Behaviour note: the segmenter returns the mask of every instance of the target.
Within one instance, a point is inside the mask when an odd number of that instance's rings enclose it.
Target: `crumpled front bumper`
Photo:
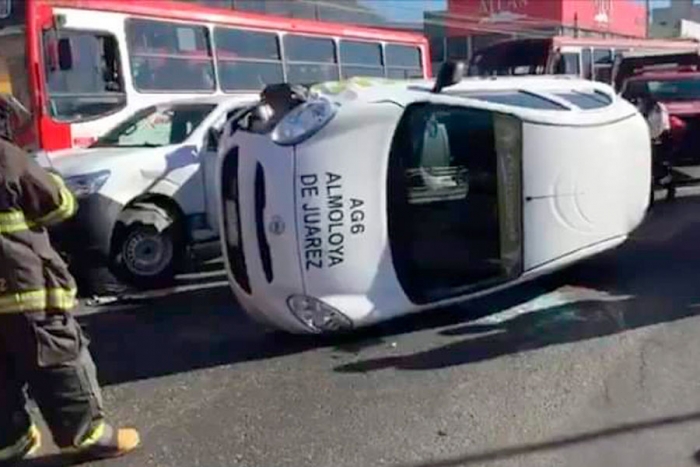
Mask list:
[[[72,269],[78,268],[106,266],[109,261],[112,235],[117,220],[123,208],[121,204],[99,194],[94,194],[78,200],[79,207],[75,216],[68,220],[51,228],[49,232],[54,246],[67,260]]]

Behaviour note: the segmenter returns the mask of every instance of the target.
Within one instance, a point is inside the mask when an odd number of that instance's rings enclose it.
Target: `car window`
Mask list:
[[[201,123],[211,111],[215,108],[215,104],[183,104],[176,105],[153,106],[138,112],[99,139],[91,147],[157,147],[182,143]]]
[[[558,103],[533,94],[519,91],[476,91],[474,92],[466,92],[458,93],[458,95],[469,98],[482,100],[494,103],[537,109],[550,110],[569,110]]]
[[[568,92],[555,92],[553,94],[570,102],[581,109],[592,109],[606,107],[612,103],[610,97],[600,92],[588,92],[570,91]]]

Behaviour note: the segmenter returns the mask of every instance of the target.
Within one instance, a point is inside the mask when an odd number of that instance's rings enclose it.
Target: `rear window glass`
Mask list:
[[[495,92],[471,92],[459,93],[460,96],[469,98],[482,100],[494,103],[528,108],[550,110],[568,110],[567,108],[557,103],[536,95],[520,91],[499,91]]]
[[[569,92],[558,92],[553,94],[570,102],[581,109],[592,109],[605,107],[611,104],[611,98],[600,92],[583,92],[571,91]]]

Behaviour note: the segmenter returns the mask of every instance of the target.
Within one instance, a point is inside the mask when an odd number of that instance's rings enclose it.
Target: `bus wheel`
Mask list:
[[[116,274],[129,284],[142,289],[158,287],[170,284],[183,257],[184,235],[177,215],[166,208],[150,203],[138,203],[124,210],[119,220],[112,249],[113,253],[112,263]]]

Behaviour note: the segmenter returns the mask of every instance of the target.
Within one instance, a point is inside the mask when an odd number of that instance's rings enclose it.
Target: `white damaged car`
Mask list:
[[[558,269],[620,245],[644,218],[649,202],[651,168],[649,131],[643,116],[605,84],[564,77],[529,77],[462,80],[460,64],[447,64],[436,81],[395,82],[363,79],[322,84],[309,89],[278,85],[265,89],[260,104],[234,116],[228,124],[219,149],[219,174],[221,237],[230,282],[237,298],[251,316],[271,326],[295,333],[318,333],[347,330],[489,293]]]
[[[257,101],[257,96],[240,97],[218,96],[170,102],[146,107],[136,112],[85,149],[72,149],[50,153],[51,166],[62,176],[80,201],[77,217],[52,231],[52,236],[77,272],[90,280],[94,279],[93,270],[106,267],[126,284],[144,289],[166,284],[190,257],[202,261],[220,255],[215,185],[218,138],[230,112]],[[106,284],[92,282],[91,286],[98,294]]]

